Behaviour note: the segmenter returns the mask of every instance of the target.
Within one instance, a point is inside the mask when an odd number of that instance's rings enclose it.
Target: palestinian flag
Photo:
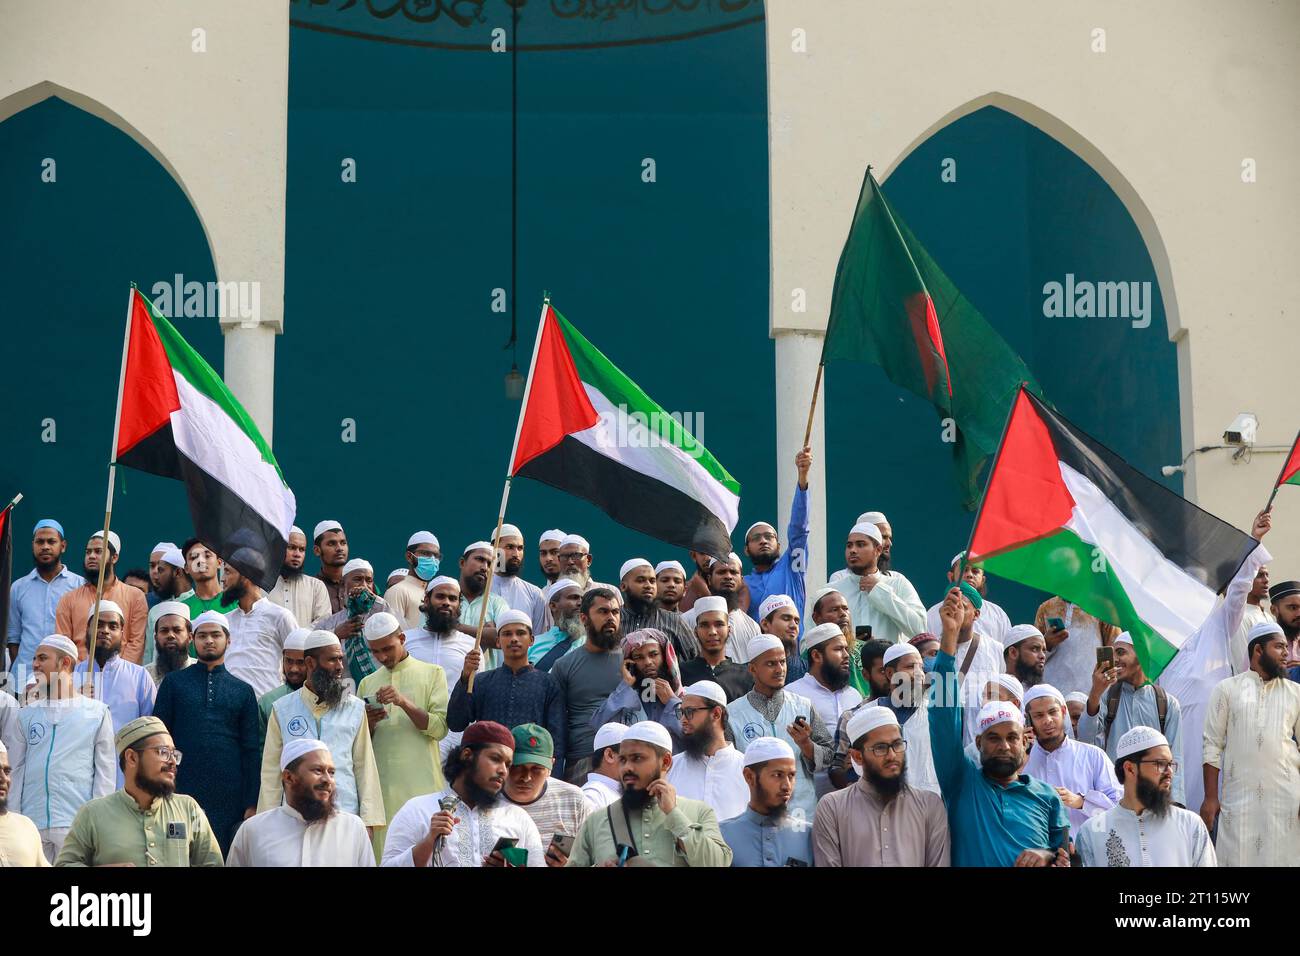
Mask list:
[[[1214,607],[1216,596],[1259,542],[1152,481],[1022,388],[1007,423],[972,536],[970,556],[989,572],[1060,596],[1099,618],[1130,632],[1147,677],[1154,680]]]
[[[670,416],[548,304],[545,313],[509,473],[532,478],[592,502],[617,522],[675,546],[723,557],[731,550],[730,535],[738,520],[740,485],[682,425],[681,419]]]
[[[137,289],[133,288],[127,361],[125,367],[116,453],[118,463],[186,483],[195,534],[232,566],[267,590],[275,586],[283,561],[289,532],[297,506],[270,448],[242,406],[211,367]]]
[[[1275,488],[1279,487],[1284,484],[1300,485],[1300,434],[1298,434],[1287,459],[1279,475]]]

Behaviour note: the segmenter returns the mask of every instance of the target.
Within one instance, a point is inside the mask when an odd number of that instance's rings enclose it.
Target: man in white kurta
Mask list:
[[[843,714],[863,702],[862,694],[850,684],[852,660],[844,634],[838,624],[827,622],[808,629],[800,640],[800,652],[808,664],[808,673],[787,685],[788,692],[809,698],[828,729],[838,727]],[[814,782],[819,799],[834,788],[829,779],[828,769],[817,772]]]
[[[1202,821],[1212,821],[1218,810],[1217,853],[1222,866],[1293,866],[1300,862],[1300,755],[1296,742],[1300,735],[1300,685],[1286,678],[1287,642],[1280,624],[1264,622],[1250,632],[1251,670],[1223,681],[1211,693],[1204,725],[1203,748],[1207,797],[1201,807]],[[1220,794],[1215,800],[1215,783]]]
[[[1024,694],[1023,711],[1034,732],[1034,742],[1022,772],[1055,787],[1069,815],[1072,832],[1077,834],[1088,819],[1105,812],[1118,803],[1123,794],[1110,759],[1100,747],[1071,739],[1067,732],[1069,717],[1065,699],[1057,689],[1048,684],[1038,684]]]
[[[859,522],[850,532],[845,551],[849,575],[829,582],[844,595],[855,627],[870,626],[872,639],[882,639],[892,643],[905,642],[926,629],[926,610],[915,589],[907,579],[897,572],[879,571],[878,560],[882,549],[880,533],[874,525]]]
[[[537,635],[545,633],[552,625],[548,603],[540,588],[519,576],[524,562],[524,539],[519,528],[510,524],[503,524],[497,541],[500,570],[493,576],[492,593],[504,599],[509,607],[529,615],[532,622],[533,633]]]
[[[723,821],[743,813],[750,799],[749,787],[743,775],[744,756],[724,738],[727,695],[717,682],[701,680],[683,689],[679,711],[686,750],[674,755],[667,779],[680,796],[704,802],[713,809],[718,820]]]
[[[1003,644],[1008,631],[1013,627],[1004,609],[986,598],[986,579],[983,567],[977,563],[967,565],[961,578],[973,585],[984,599],[980,614],[974,625],[974,630],[985,638]],[[937,635],[943,633],[939,610],[944,602],[940,601],[928,609],[926,619],[926,632]],[[952,560],[948,574],[948,582],[957,583],[958,571],[966,552],[959,552]]]

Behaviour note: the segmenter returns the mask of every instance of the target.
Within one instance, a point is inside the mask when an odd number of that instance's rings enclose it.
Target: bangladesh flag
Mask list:
[[[986,459],[995,450],[1003,423],[1022,381],[1038,396],[1042,392],[1024,363],[944,273],[895,212],[868,169],[847,240],[839,260],[821,361],[856,360],[880,366],[891,381],[932,403],[941,418],[952,418],[956,426],[955,463],[964,506],[973,510],[978,499],[977,478]]]
[[[1153,481],[1022,389],[1016,398],[990,477],[973,533],[969,554],[989,572],[1060,596],[1099,618],[1129,631],[1147,676],[1153,681],[1213,608],[1216,596],[1259,542]]]
[[[268,445],[245,410],[216,373],[137,289],[133,289],[128,351],[125,368],[116,456],[120,464],[186,483],[195,534],[232,566],[267,590],[273,588],[283,563],[288,534],[297,510],[295,500]]]
[[[546,306],[510,473],[532,478],[592,502],[619,523],[681,548],[724,556],[731,550],[730,535],[738,520],[740,485],[684,427],[680,418],[669,415],[550,305]]]

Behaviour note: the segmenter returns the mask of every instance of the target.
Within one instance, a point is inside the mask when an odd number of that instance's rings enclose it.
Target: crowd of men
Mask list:
[[[146,569],[123,571],[120,537],[96,531],[85,541],[82,576],[64,565],[69,540],[57,520],[39,520],[32,535],[33,570],[11,585],[7,686],[0,694],[0,866],[1032,866],[1291,865],[1300,858],[1300,581],[1269,585],[1266,550],[1256,547],[1195,639],[1220,642],[1233,674],[1187,705],[1146,677],[1134,638],[1057,596],[1043,603],[1033,623],[1016,623],[990,599],[982,567],[955,556],[929,607],[893,561],[894,530],[882,512],[865,512],[845,535],[845,567],[808,595],[807,449],[803,450],[784,549],[774,525],[759,521],[744,532],[744,556],[689,553],[689,564],[633,558],[597,572],[588,540],[553,528],[540,534],[533,568],[522,531],[507,523],[495,541],[475,541],[447,560],[433,532],[411,534],[402,565],[384,577],[351,551],[341,523],[323,519],[307,534],[294,527],[279,581],[267,592],[197,539],[154,546]],[[1262,539],[1272,520],[1263,512],[1251,532]],[[320,571],[306,573],[309,549]]]

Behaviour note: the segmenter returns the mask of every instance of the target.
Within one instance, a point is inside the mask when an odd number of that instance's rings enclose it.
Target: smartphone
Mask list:
[[[868,625],[861,625],[856,627],[855,628],[855,635],[858,640],[872,640],[872,626]]]
[[[559,853],[567,857],[572,855],[572,851],[575,841],[575,836],[557,832],[554,833],[550,844],[555,847]]]
[[[500,837],[497,841],[492,850],[493,853],[499,853],[505,849],[513,847],[518,843],[518,839],[513,837]]]
[[[616,853],[619,861],[618,866],[621,867],[625,866],[627,861],[637,856],[637,852],[635,848],[624,844],[616,844]]]
[[[788,868],[791,867],[807,867],[809,864],[805,861],[794,857],[787,857],[783,866]]]
[[[808,722],[806,717],[802,715],[797,715],[794,720],[794,723],[798,725],[804,725]]]
[[[1096,650],[1096,655],[1098,664],[1104,663],[1108,667],[1113,666],[1114,662],[1114,648],[1110,646],[1099,646]]]
[[[375,697],[372,695],[363,698],[364,701],[367,708],[373,710],[384,710],[384,705],[378,702]]]
[[[1063,618],[1055,617],[1049,617],[1046,622],[1051,629],[1060,631],[1066,629],[1066,625]]]

